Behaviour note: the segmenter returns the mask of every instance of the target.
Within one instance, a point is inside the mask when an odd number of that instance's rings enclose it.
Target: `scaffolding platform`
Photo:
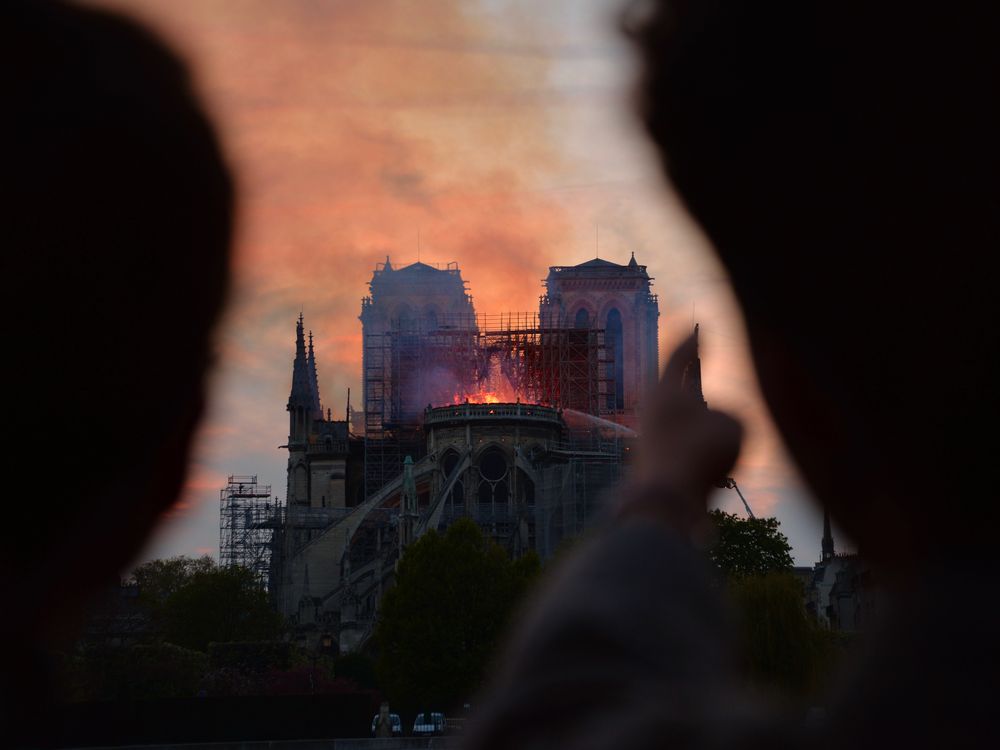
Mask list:
[[[259,484],[257,475],[231,475],[220,492],[220,566],[225,567],[241,566],[251,570],[263,589],[268,588],[276,529],[280,528],[283,522],[281,503],[271,495],[271,486]]]

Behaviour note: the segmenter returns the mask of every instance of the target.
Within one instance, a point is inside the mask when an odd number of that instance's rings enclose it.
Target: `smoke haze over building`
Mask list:
[[[228,474],[259,474],[265,482],[282,485],[289,365],[295,349],[291,329],[301,309],[314,330],[323,405],[343,414],[348,387],[356,409],[361,397],[361,328],[357,312],[376,261],[458,261],[479,311],[534,310],[549,265],[573,265],[596,255],[626,264],[632,251],[647,264],[660,300],[661,359],[690,329],[695,318],[701,323],[706,397],[716,407],[733,409],[749,423],[749,439],[736,475],[756,511],[778,514],[801,562],[818,559],[821,520],[810,508],[764,413],[747,358],[742,331],[727,284],[701,237],[663,187],[656,163],[628,107],[632,62],[627,45],[615,32],[616,2],[563,0],[541,4],[521,0],[326,2],[249,0],[237,3],[138,0],[100,5],[118,7],[147,21],[190,60],[194,76],[222,132],[241,195],[234,289],[229,314],[219,333],[218,369],[185,495],[148,555],[217,553],[218,492]],[[723,496],[724,508],[737,510],[738,499]]]

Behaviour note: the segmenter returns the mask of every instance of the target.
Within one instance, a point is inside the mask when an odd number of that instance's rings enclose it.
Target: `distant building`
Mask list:
[[[832,630],[848,633],[862,631],[872,623],[878,610],[881,596],[877,583],[869,565],[858,554],[838,554],[835,549],[829,515],[825,510],[824,515],[824,532],[821,545],[822,559],[812,569],[806,585],[806,609],[820,624]],[[801,575],[801,569],[796,569],[796,573]]]
[[[312,336],[310,330],[307,347],[304,332],[303,318],[300,314],[296,328],[296,353],[293,362],[292,385],[287,406],[289,418],[287,488],[286,503],[289,507],[330,508],[343,508],[357,503],[360,498],[360,477],[352,476],[350,469],[351,449],[347,420],[334,420],[329,409],[325,415],[321,406]]]
[[[301,314],[296,325],[295,353],[292,369],[292,384],[287,406],[289,422],[287,474],[287,490],[284,514],[273,535],[269,588],[280,611],[287,615],[298,610],[303,600],[311,599],[314,589],[322,590],[335,584],[338,578],[332,564],[310,571],[305,558],[296,553],[312,543],[328,529],[347,516],[351,508],[363,500],[363,443],[349,433],[347,420],[334,420],[330,409],[324,414],[320,399],[316,363],[311,331],[307,343]]]
[[[871,570],[865,561],[857,556],[850,556],[836,573],[833,585],[830,589],[827,615],[832,629],[842,632],[851,633],[863,631],[872,625],[879,610],[881,595]]]
[[[283,522],[275,526],[269,589],[279,610],[296,626],[297,637],[309,641],[329,632],[343,652],[358,648],[371,634],[381,593],[393,580],[396,562],[406,546],[431,529],[444,529],[457,518],[470,517],[514,556],[532,550],[547,558],[563,540],[580,534],[601,515],[604,491],[624,475],[634,432],[620,425],[636,425],[641,398],[658,379],[658,309],[649,274],[633,257],[625,266],[599,259],[573,266],[552,266],[538,312],[478,316],[459,267],[416,263],[396,268],[389,259],[377,265],[361,305],[363,414],[348,410],[343,422],[322,408],[311,332],[307,335],[301,314],[297,322],[289,412],[287,495]],[[696,360],[688,372],[689,387],[700,395],[700,371]]]

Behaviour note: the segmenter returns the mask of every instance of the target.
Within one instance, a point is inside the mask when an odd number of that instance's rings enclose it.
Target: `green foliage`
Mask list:
[[[510,617],[540,570],[540,560],[532,553],[512,562],[498,545],[485,538],[479,527],[469,519],[462,519],[453,524],[443,536],[431,531],[407,549],[399,563],[395,586],[383,596],[376,633],[379,655],[377,671],[381,685],[394,705],[405,711],[420,709],[447,710],[467,700],[480,685],[493,658]]]
[[[178,645],[205,652],[210,642],[251,641],[265,641],[277,639],[282,634],[283,624],[281,616],[273,610],[251,571],[244,568],[233,567],[195,572],[186,584],[168,596],[162,607],[163,639]]]
[[[151,626],[142,637],[147,642],[157,642],[162,631],[164,605],[168,598],[189,583],[196,574],[212,572],[217,569],[215,561],[207,555],[199,558],[180,556],[164,559],[151,560],[139,566],[132,572],[131,579],[138,587],[138,598],[137,603],[148,615]]]
[[[132,574],[132,580],[138,585],[140,598],[149,603],[161,603],[189,582],[195,574],[214,571],[216,567],[214,560],[207,555],[199,558],[180,556],[149,561],[137,567]]]
[[[717,533],[717,541],[709,552],[709,557],[721,570],[728,579],[765,574],[776,571],[789,571],[793,566],[791,547],[786,536],[779,531],[780,522],[775,518],[743,518],[717,510],[711,510],[709,514]]]
[[[751,680],[760,685],[776,689],[786,695],[803,696],[818,688],[831,670],[836,648],[830,634],[819,626],[805,611],[802,583],[789,573],[772,572],[762,576],[747,576],[731,581],[730,590],[741,616],[743,643],[747,669]]]
[[[743,647],[748,675],[755,684],[775,690],[787,696],[805,696],[818,687],[830,670],[836,650],[829,635],[806,613],[802,583],[791,572],[793,565],[790,546],[776,518],[743,518],[714,509],[709,513],[717,533],[716,544],[709,550],[709,556],[728,580],[730,592],[741,617]]]
[[[378,689],[378,684],[376,673],[376,665],[373,658],[363,653],[351,653],[339,657],[335,660],[333,670],[336,677],[351,681],[362,689]]]

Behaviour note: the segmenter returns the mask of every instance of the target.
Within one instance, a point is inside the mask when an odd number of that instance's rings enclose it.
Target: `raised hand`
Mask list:
[[[736,420],[721,412],[711,410],[682,388],[685,369],[697,356],[697,337],[693,334],[672,353],[661,380],[644,409],[640,443],[633,480],[620,499],[616,511],[619,518],[641,518],[662,524],[683,535],[700,546],[707,540],[711,529],[706,512],[707,495],[728,473],[738,457],[743,429]]]

